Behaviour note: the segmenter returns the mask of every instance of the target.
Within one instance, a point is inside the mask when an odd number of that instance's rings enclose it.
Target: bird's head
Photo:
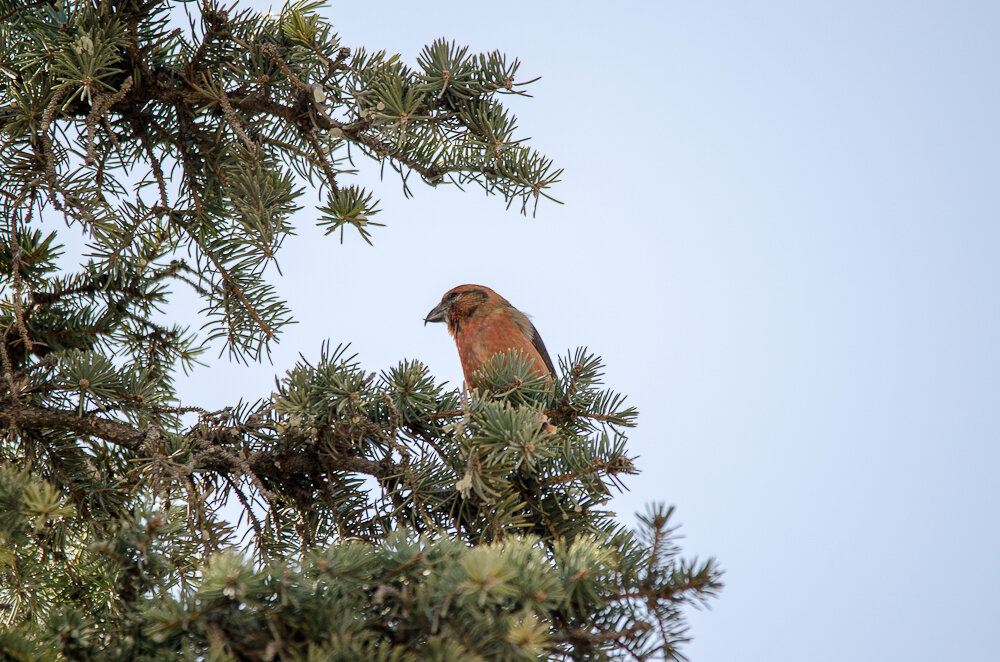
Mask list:
[[[484,314],[500,305],[509,305],[503,298],[489,288],[479,285],[467,284],[455,287],[444,294],[440,303],[431,310],[425,318],[424,322],[446,322],[451,333],[456,333],[464,322],[480,314]]]

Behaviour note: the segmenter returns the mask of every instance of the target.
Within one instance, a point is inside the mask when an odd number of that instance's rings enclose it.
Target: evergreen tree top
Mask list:
[[[218,4],[152,0],[24,3],[0,0],[0,412],[0,618],[11,628],[0,635],[0,651],[14,659],[174,659],[292,660],[351,659],[583,659],[675,657],[686,636],[680,609],[711,596],[720,584],[716,565],[680,558],[668,509],[654,506],[631,532],[603,508],[624,477],[638,470],[625,445],[636,414],[621,394],[603,387],[601,361],[583,349],[562,356],[554,380],[539,377],[517,353],[495,355],[472,392],[445,388],[420,362],[406,361],[378,373],[366,371],[347,346],[325,346],[287,371],[270,398],[213,411],[178,404],[172,377],[177,369],[192,369],[213,343],[241,362],[263,358],[292,316],[268,278],[306,186],[320,190],[319,223],[330,234],[353,229],[369,242],[378,205],[373,192],[343,183],[355,167],[390,166],[408,190],[413,173],[430,186],[475,183],[526,213],[559,181],[560,169],[517,137],[515,119],[502,105],[503,94],[524,94],[518,63],[497,52],[477,55],[442,39],[425,48],[412,68],[389,54],[345,47],[316,2],[298,2],[268,16]],[[177,287],[190,288],[203,300],[202,320],[161,321],[163,308]],[[67,270],[60,235],[81,232],[87,252]],[[43,233],[41,223],[55,217],[66,227]]]

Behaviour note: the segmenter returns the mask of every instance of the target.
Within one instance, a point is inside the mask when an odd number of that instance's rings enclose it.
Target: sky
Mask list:
[[[373,188],[382,202],[373,247],[349,234],[343,244],[317,230],[309,201],[279,259],[284,275],[277,283],[299,322],[286,330],[269,363],[247,367],[216,361],[180,381],[181,400],[210,407],[265,396],[300,354],[316,358],[322,341],[350,342],[366,370],[381,371],[406,358],[423,360],[437,376],[459,386],[462,376],[455,347],[443,326],[422,324],[423,317],[454,284],[487,284],[530,315],[553,356],[584,345],[605,358],[607,386],[626,393],[641,413],[629,445],[642,472],[611,505],[626,523],[649,502],[676,504],[686,554],[718,558],[727,586],[707,611],[692,613],[692,661],[995,661],[1000,644],[1000,537],[997,527],[1000,408],[1000,307],[997,295],[1000,237],[1000,5],[988,2],[810,2],[508,2],[485,4],[440,0],[434,3],[336,3],[327,9],[345,45],[398,52],[411,64],[422,46],[439,37],[520,58],[533,98],[508,100],[530,142],[566,170],[552,193],[565,204],[541,203],[536,218],[524,217],[479,191],[421,187],[406,201],[398,181],[363,162],[356,182]]]

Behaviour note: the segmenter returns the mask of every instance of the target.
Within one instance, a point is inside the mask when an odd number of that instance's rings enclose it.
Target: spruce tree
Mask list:
[[[345,345],[314,348],[280,378],[271,398],[210,411],[179,401],[173,380],[177,369],[194,369],[206,347],[223,348],[228,360],[257,361],[266,356],[292,315],[268,280],[305,188],[321,193],[317,222],[330,233],[358,232],[367,242],[378,210],[374,192],[344,182],[355,167],[389,167],[403,185],[474,184],[531,214],[561,176],[558,167],[515,136],[515,121],[500,99],[524,91],[517,61],[497,52],[476,55],[442,39],[426,47],[412,66],[385,52],[346,47],[314,2],[298,2],[268,16],[213,2],[0,0],[0,427],[0,655],[12,660],[473,660],[678,658],[687,634],[681,609],[709,598],[720,586],[716,564],[680,557],[669,508],[652,506],[633,531],[603,508],[636,467],[625,442],[636,415],[623,396],[602,386],[602,361],[582,348],[560,358],[555,380],[540,379],[517,354],[495,357],[472,393],[445,387],[416,360],[370,373]],[[179,287],[194,290],[203,302],[202,318],[163,324],[161,311]],[[86,242],[80,255],[66,255],[62,235]]]

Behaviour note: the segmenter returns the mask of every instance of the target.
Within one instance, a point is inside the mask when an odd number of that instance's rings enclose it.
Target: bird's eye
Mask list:
[[[447,297],[448,300],[452,300],[458,297],[458,292],[451,292]]]

